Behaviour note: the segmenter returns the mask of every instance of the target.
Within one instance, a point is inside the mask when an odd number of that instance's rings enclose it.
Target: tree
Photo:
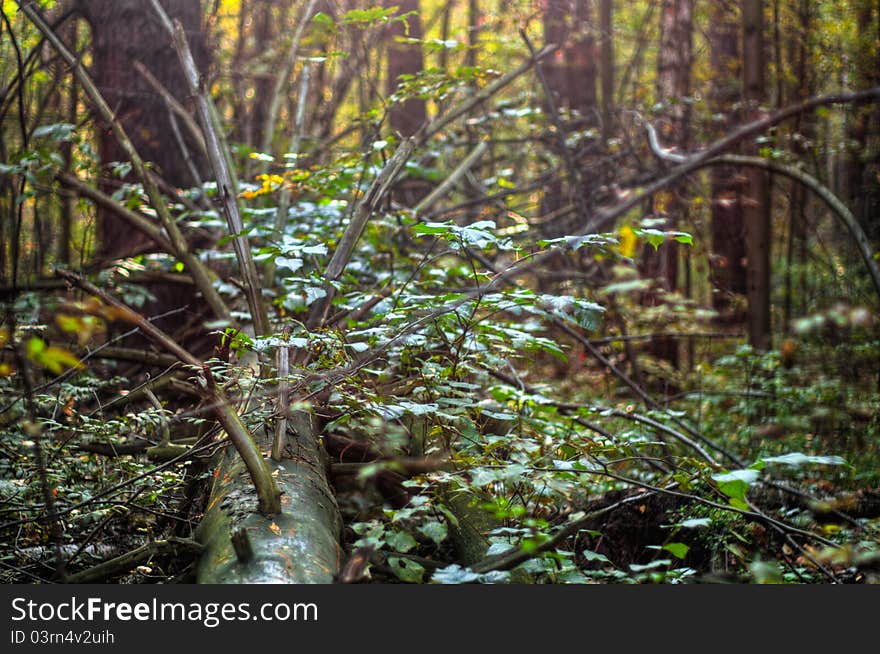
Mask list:
[[[386,91],[388,96],[392,96],[398,88],[402,76],[409,77],[417,75],[422,72],[424,66],[421,43],[422,29],[419,8],[419,0],[384,0],[387,7],[397,6],[399,15],[404,16],[403,20],[396,20],[391,23],[387,33],[388,43]],[[405,100],[392,102],[389,111],[389,120],[392,130],[404,136],[411,136],[424,123],[427,115],[425,99],[408,96]]]
[[[750,168],[747,173],[748,183],[743,202],[743,216],[746,236],[748,317],[748,332],[751,345],[761,351],[769,349],[771,341],[770,285],[771,205],[769,181],[766,172],[757,168]],[[761,114],[761,104],[765,94],[765,68],[766,64],[764,31],[763,0],[743,0],[742,11],[743,39],[743,93],[747,118],[756,120]],[[747,154],[757,154],[757,145],[752,141],[743,148]]]
[[[745,238],[742,198],[744,178],[735,167],[714,167],[710,172],[711,196],[711,251],[709,259],[713,287],[712,304],[724,322],[739,322],[746,314],[738,299],[746,295]],[[732,1],[712,3],[709,26],[710,64],[712,75],[712,85],[708,99],[711,112],[717,118],[717,128],[712,135],[718,137],[730,131],[739,121],[740,114],[736,107],[740,97],[741,73],[739,38],[740,31]]]
[[[580,171],[587,159],[582,156],[575,160],[569,146],[565,144],[566,132],[571,129],[585,129],[597,125],[598,96],[597,92],[598,62],[596,43],[592,28],[593,0],[574,0],[570,3],[547,1],[544,8],[543,21],[545,43],[560,46],[551,59],[541,65],[546,82],[545,112],[550,113],[556,135],[555,151],[566,164],[565,169],[569,179],[564,193],[560,177],[553,180],[542,198],[542,213],[551,219],[545,228],[545,236],[557,236],[575,231],[586,218],[581,210],[575,211],[575,221],[557,221],[557,213],[564,205],[567,198],[574,207],[585,207],[589,191],[582,183]]]
[[[185,188],[200,184],[202,179],[193,179],[169,118],[171,110],[163,98],[135,68],[136,63],[141,63],[178,102],[187,105],[187,94],[180,64],[167,36],[159,25],[148,3],[140,0],[90,0],[80,2],[80,8],[92,28],[92,75],[99,89],[131,138],[142,157],[153,165],[155,172],[171,185]],[[107,259],[118,258],[150,247],[148,240],[130,229],[109,211],[101,207],[98,213],[98,240],[101,253]],[[204,65],[206,58],[199,3],[185,0],[163,0],[162,4],[172,17],[180,21],[188,35],[197,59]],[[111,163],[127,161],[124,152],[107,127],[103,126],[100,133],[99,150],[105,177],[112,177]],[[206,169],[197,147],[187,135],[183,134],[189,156],[196,161],[200,173]],[[111,192],[117,188],[119,182],[105,179],[102,185]]]
[[[660,17],[660,46],[657,62],[656,96],[658,102],[663,104],[660,133],[665,147],[671,147],[686,153],[690,146],[690,109],[693,27],[693,0],[663,0]],[[648,244],[644,249],[639,265],[642,276],[655,280],[664,291],[671,292],[678,289],[679,248],[676,241],[668,239],[656,249]],[[655,212],[666,218],[666,230],[675,230],[686,214],[686,203],[683,199],[684,187],[676,186],[661,194],[654,201]],[[654,339],[651,349],[655,355],[675,365],[678,360],[678,342],[674,339]],[[650,292],[642,300],[647,307],[661,302],[660,293]]]
[[[182,106],[190,104],[182,69],[169,37],[158,21],[149,2],[138,0],[89,0],[79,4],[92,29],[92,74],[97,87],[112,109],[140,155],[171,189],[200,186],[209,168],[195,139],[175,121],[170,104],[161,94],[167,93]],[[156,324],[161,328],[177,333],[183,329],[190,346],[200,350],[212,347],[201,326],[199,300],[194,286],[183,283],[157,282],[143,285],[152,298],[139,309],[148,316],[160,316],[185,307],[188,312],[160,318]],[[97,216],[98,253],[106,261],[156,249],[156,244],[122,220],[111,210],[99,205]],[[197,60],[204,69],[207,57],[202,29],[200,3],[183,0],[163,0],[162,4],[171,17],[182,24]],[[100,121],[99,151],[103,173],[98,186],[111,195],[129,175],[115,176],[111,167],[116,163],[126,164],[127,159],[124,150],[109,128]],[[141,65],[164,90],[158,91],[144,74],[137,72]],[[133,337],[128,343],[136,343],[139,337]]]

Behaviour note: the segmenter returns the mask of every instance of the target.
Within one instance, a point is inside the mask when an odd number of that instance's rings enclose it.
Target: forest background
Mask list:
[[[0,578],[7,582],[241,582],[864,583],[878,580],[878,486],[880,162],[880,4],[871,1],[743,0],[404,1],[377,5],[351,0],[83,0],[3,2],[0,17],[0,502]]]

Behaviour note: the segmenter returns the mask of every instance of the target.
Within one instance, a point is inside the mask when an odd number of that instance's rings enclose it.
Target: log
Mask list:
[[[319,442],[316,422],[309,412],[293,412],[288,429],[288,443],[281,461],[268,461],[281,493],[281,514],[265,516],[253,511],[255,492],[244,464],[232,448],[228,448],[216,471],[207,511],[196,533],[196,539],[206,547],[197,567],[197,582],[202,584],[263,583],[303,584],[316,583],[332,583],[338,576],[341,564],[340,538],[342,522],[337,503],[327,480],[325,456]]]

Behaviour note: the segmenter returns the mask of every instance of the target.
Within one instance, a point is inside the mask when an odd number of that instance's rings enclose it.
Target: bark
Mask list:
[[[613,0],[601,0],[600,7],[601,55],[601,112],[603,140],[607,142],[613,132],[614,92],[615,63],[614,58],[613,17]]]
[[[277,473],[277,483],[282,492],[282,513],[268,517],[252,512],[254,490],[240,457],[230,450],[217,469],[207,512],[195,535],[205,548],[197,570],[197,581],[204,584],[227,583],[333,583],[340,570],[341,550],[339,544],[342,522],[336,502],[327,480],[326,467],[313,416],[304,412],[296,412],[291,418],[288,443],[283,461],[269,463]],[[240,544],[233,546],[233,534]]]
[[[421,43],[405,43],[398,40],[405,38],[422,39],[422,29],[418,0],[402,0],[398,1],[384,0],[385,7],[398,6],[398,15],[411,14],[406,16],[406,24],[400,21],[393,21],[388,30],[388,54],[386,88],[386,92],[389,97],[396,92],[401,81],[400,75],[417,75],[423,71],[423,59]],[[390,128],[405,137],[412,136],[426,120],[426,102],[418,98],[408,98],[402,101],[392,101],[389,111]]]
[[[133,62],[140,61],[164,87],[182,104],[187,105],[187,93],[184,77],[171,44],[152,12],[149,4],[140,0],[90,0],[80,2],[80,9],[92,27],[92,75],[97,86],[144,160],[150,162],[156,171],[171,184],[184,187],[195,184],[175,141],[165,102],[135,70]],[[108,259],[120,257],[145,245],[148,241],[141,235],[134,233],[111,212],[99,208],[98,217],[98,241],[101,255]],[[168,13],[182,23],[189,36],[197,61],[204,65],[206,59],[202,32],[200,3],[183,0],[163,0],[163,5]],[[124,150],[106,125],[101,125],[99,151],[103,165],[129,160]],[[195,153],[201,170],[205,170],[204,160],[199,160],[197,144],[189,143],[189,151]],[[112,193],[106,186],[102,190]]]
[[[140,155],[161,177],[173,186],[186,188],[200,183],[208,169],[199,146],[188,133],[181,136],[200,179],[195,179],[175,137],[168,106],[165,101],[135,69],[135,63],[140,62],[177,101],[185,106],[189,104],[184,77],[171,43],[155,18],[148,2],[140,0],[81,0],[79,5],[92,30],[92,73],[95,83]],[[145,251],[163,249],[141,232],[135,231],[114,211],[100,204],[97,213],[98,256],[106,261]],[[157,284],[145,287],[156,300],[147,302],[141,309],[147,316],[163,314],[178,307],[188,307],[189,317],[196,318],[200,311],[201,302],[192,288]],[[163,5],[169,13],[183,24],[192,43],[197,61],[203,68],[207,60],[202,32],[200,3],[183,0],[163,0]],[[99,116],[99,152],[105,176],[110,176],[108,166],[113,162],[127,162],[130,158],[109,125]],[[157,323],[162,329],[170,331],[189,320],[163,319]],[[202,333],[194,337],[204,345],[189,344],[200,350],[211,347]],[[102,182],[98,187],[108,195],[115,190],[112,182]]]
[[[771,215],[771,201],[768,175],[765,171],[755,168],[747,171],[748,185],[743,210],[746,238],[747,267],[748,329],[750,344],[758,350],[768,350],[771,342],[770,283]],[[753,120],[761,117],[760,103],[764,100],[765,92],[764,69],[766,65],[763,10],[764,6],[763,0],[744,0],[742,9],[743,33],[743,79],[744,97],[748,119]],[[748,155],[757,154],[758,148],[754,141],[745,141],[744,153]]]
[[[880,108],[868,103],[860,103],[853,106],[847,117],[846,127],[849,149],[845,156],[841,193],[874,242],[880,241],[880,222],[877,218],[880,207],[880,128]],[[880,8],[876,7],[876,0],[855,0],[857,36],[854,54],[853,90],[863,90],[880,84]]]
[[[740,298],[746,295],[745,250],[742,198],[743,179],[734,167],[712,169],[711,174],[712,249],[709,259],[713,288],[712,305],[725,322],[740,322],[744,317],[744,308]],[[710,60],[713,84],[709,99],[710,108],[713,114],[720,117],[715,135],[719,137],[730,132],[739,121],[738,112],[731,110],[740,100],[740,63],[739,30],[734,9],[729,2],[719,2],[712,5],[709,36],[711,47]]]

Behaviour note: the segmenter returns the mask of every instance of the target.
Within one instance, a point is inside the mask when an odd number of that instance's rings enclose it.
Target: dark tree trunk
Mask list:
[[[614,0],[601,0],[600,7],[601,55],[601,87],[602,91],[601,104],[602,135],[605,142],[613,135],[614,92],[615,72],[613,22]]]
[[[799,0],[796,25],[787,40],[790,44],[787,57],[792,81],[789,88],[783,87],[784,98],[780,98],[780,106],[801,102],[814,95],[815,85],[807,63],[813,11],[810,0]],[[789,215],[789,231],[787,241],[785,284],[785,294],[783,308],[783,327],[786,334],[790,334],[794,308],[795,281],[793,277],[795,257],[804,247],[807,235],[805,227],[807,219],[808,197],[807,190],[803,185],[793,181],[790,186]],[[800,157],[808,158],[809,150],[807,143],[815,139],[815,126],[812,116],[800,114],[793,118],[792,132],[797,138],[792,138],[791,149]],[[804,261],[802,256],[798,289],[803,299],[806,294]]]
[[[544,7],[544,43],[559,45],[559,50],[541,64],[551,97],[545,101],[545,112],[558,111],[563,126],[581,129],[598,125],[598,98],[597,89],[599,56],[592,28],[593,0],[573,0],[569,2],[546,0]],[[542,199],[542,214],[548,220],[542,235],[551,238],[574,232],[583,226],[585,217],[576,212],[574,222],[556,220],[557,212],[569,204],[577,206],[576,193],[589,198],[588,189],[579,186],[576,179],[570,179],[567,190],[563,188],[561,176],[557,176],[548,186]],[[587,164],[586,155],[576,160],[578,167]]]
[[[712,241],[709,259],[713,289],[712,304],[724,322],[739,322],[745,318],[744,296],[746,295],[745,242],[742,201],[744,179],[734,167],[713,167],[710,172],[711,186]],[[734,7],[728,2],[719,2],[712,5],[709,30],[711,48],[710,57],[713,84],[709,102],[712,113],[720,118],[716,135],[720,137],[731,129],[739,120],[738,112],[732,109],[740,100],[740,65],[739,28]]]
[[[169,37],[157,20],[148,2],[141,0],[81,0],[80,8],[92,27],[92,75],[99,89],[117,116],[143,159],[151,163],[155,171],[172,185],[186,187],[196,183],[189,172],[173,133],[164,101],[134,69],[134,61],[143,63],[169,92],[183,104],[187,104],[186,88],[181,68]],[[117,258],[149,247],[149,241],[106,210],[98,209],[98,240],[100,256],[106,259]],[[162,4],[171,17],[181,21],[198,62],[205,63],[205,53],[201,22],[200,3],[187,0],[163,0]],[[98,148],[106,177],[110,163],[127,161],[123,151],[107,126],[103,125]],[[199,153],[194,144],[188,143],[191,156],[198,158]]]
[[[880,238],[880,221],[877,217],[880,206],[880,107],[875,103],[859,103],[852,106],[847,122],[847,134],[850,147],[846,155],[842,184],[843,194],[871,240],[876,243]],[[854,90],[861,90],[880,85],[880,7],[875,6],[876,0],[855,0],[857,35],[853,80]]]
[[[770,281],[771,215],[771,200],[768,173],[757,168],[747,170],[748,186],[743,209],[746,237],[747,270],[748,324],[749,339],[752,346],[761,352],[770,348],[771,340]],[[757,119],[761,114],[760,103],[764,100],[765,92],[764,69],[766,65],[764,32],[763,0],[743,0],[742,14],[743,30],[743,86],[748,120]],[[748,154],[757,154],[757,145],[750,141],[744,148]]]
[[[388,52],[386,90],[388,96],[393,95],[400,85],[400,75],[417,75],[423,71],[423,57],[421,44],[400,42],[399,38],[408,37],[421,40],[422,30],[418,0],[385,0],[385,6],[397,6],[399,15],[412,13],[406,17],[408,27],[398,20],[392,23],[388,32]],[[402,102],[392,102],[389,111],[389,119],[392,130],[406,136],[413,135],[426,120],[426,105],[424,100],[417,98],[409,98]]]
[[[175,98],[185,106],[190,103],[179,61],[168,34],[160,25],[149,3],[143,0],[81,0],[80,7],[92,30],[92,75],[99,89],[119,119],[142,158],[172,186],[189,187],[195,184],[172,128],[166,103],[135,70],[134,63],[141,62]],[[155,298],[137,309],[149,317],[174,312],[166,318],[156,321],[155,325],[184,340],[191,349],[200,350],[211,347],[201,327],[200,301],[193,287],[185,284],[150,283],[145,288]],[[156,248],[150,240],[132,229],[112,212],[99,207],[97,217],[98,258],[104,262]],[[171,17],[182,23],[198,64],[204,67],[206,60],[199,2],[188,0],[162,0],[162,5]],[[109,168],[113,161],[126,161],[126,156],[108,127],[100,124],[99,150],[103,169],[102,185],[107,193],[116,190],[120,181],[112,178]],[[187,149],[201,176],[209,169],[197,146],[184,134]],[[134,339],[129,345],[140,345],[141,341]],[[174,310],[187,308],[183,314]]]

